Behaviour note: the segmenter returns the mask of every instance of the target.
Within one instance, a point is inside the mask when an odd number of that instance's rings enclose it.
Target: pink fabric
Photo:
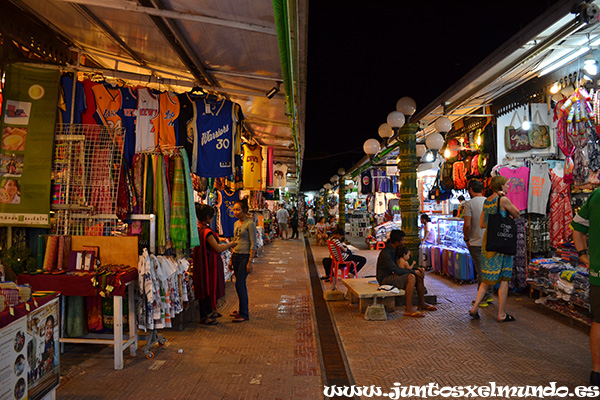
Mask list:
[[[508,181],[509,188],[507,196],[511,201],[519,210],[523,210],[527,209],[528,192],[529,172],[530,172],[528,167],[522,167],[514,169],[508,167],[504,167],[498,171],[499,175],[506,177]]]
[[[564,178],[557,176],[552,170],[550,173],[552,185],[550,196],[551,209],[550,214],[550,239],[552,247],[557,248],[560,243],[570,240],[573,231],[568,227],[573,218],[573,214],[570,199],[570,185],[564,182]]]

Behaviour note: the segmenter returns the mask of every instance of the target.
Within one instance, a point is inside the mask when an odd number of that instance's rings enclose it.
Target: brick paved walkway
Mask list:
[[[57,393],[59,399],[260,399],[313,399],[321,397],[322,389],[305,264],[303,240],[279,241],[266,245],[266,251],[255,261],[254,272],[248,278],[251,321],[239,324],[232,323],[227,315],[237,308],[237,296],[232,282],[227,283],[225,304],[218,309],[224,315],[218,326],[199,326],[196,322],[187,324],[184,331],[168,330],[163,332],[168,341],[164,348],[154,347],[155,357],[150,361],[142,354],[133,358],[125,351],[125,368],[121,371],[113,371],[112,348],[107,346],[68,346],[61,359],[62,384]]]
[[[105,346],[68,346],[61,360],[62,385],[57,392],[60,399],[323,399],[320,367],[315,338],[303,241],[278,241],[266,246],[266,252],[255,262],[255,271],[248,280],[251,322],[235,325],[225,316],[217,326],[201,326],[189,322],[184,331],[168,330],[164,332],[168,342],[164,348],[155,347],[156,358],[148,361],[143,355],[131,357],[125,352],[125,370],[112,371],[112,348]],[[438,295],[438,310],[421,319],[405,318],[401,307],[384,322],[365,321],[357,306],[344,301],[328,303],[355,383],[359,385],[390,387],[395,383],[425,385],[433,381],[439,385],[480,385],[492,381],[502,384],[523,385],[545,385],[552,381],[572,387],[586,384],[591,362],[588,345],[588,328],[578,324],[571,325],[569,320],[538,305],[526,296],[510,295],[507,310],[518,318],[515,323],[499,324],[494,320],[497,304],[481,310],[481,320],[473,321],[466,315],[476,290],[475,285],[460,285],[446,278],[428,273],[426,283],[429,292]],[[228,283],[226,299],[219,311],[226,316],[238,306],[233,283]],[[369,260],[360,275],[373,275],[377,251],[361,251]],[[321,259],[327,255],[327,248],[311,246],[319,270],[322,274]]]

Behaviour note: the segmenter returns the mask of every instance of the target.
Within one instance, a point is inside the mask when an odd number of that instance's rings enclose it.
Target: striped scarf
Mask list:
[[[186,199],[184,169],[182,159],[180,156],[175,158],[174,176],[172,189],[171,208],[171,221],[170,230],[173,247],[176,249],[186,249],[188,238],[188,222],[186,218]],[[195,231],[197,237],[196,219],[194,214],[193,223],[194,227],[191,231]]]
[[[153,163],[155,180],[155,210],[157,222],[156,238],[157,254],[163,254],[165,250],[166,240],[165,211],[164,207],[163,188],[162,168],[163,162],[162,156],[156,155],[152,155],[153,159]]]
[[[186,188],[187,201],[188,211],[188,216],[190,236],[190,248],[192,248],[199,245],[200,243],[198,232],[196,227],[197,219],[194,201],[194,193],[188,159],[185,149],[181,149],[181,154],[183,162],[184,171],[184,176]]]

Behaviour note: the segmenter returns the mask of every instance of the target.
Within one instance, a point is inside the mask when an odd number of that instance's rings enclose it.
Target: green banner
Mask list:
[[[60,74],[58,70],[50,70],[32,66],[12,64],[6,67],[4,79],[5,83],[2,93],[2,111],[0,125],[2,140],[0,144],[0,225],[15,226],[48,227],[49,221],[52,159],[56,112]]]

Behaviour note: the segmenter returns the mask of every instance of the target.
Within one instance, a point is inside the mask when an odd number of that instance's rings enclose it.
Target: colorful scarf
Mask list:
[[[188,235],[188,223],[186,219],[186,202],[185,183],[183,163],[181,157],[177,157],[175,160],[173,190],[173,194],[171,200],[171,221],[170,230],[172,242],[175,249],[185,249],[187,245]],[[194,227],[196,223],[196,219],[194,214]]]
[[[167,247],[171,247],[168,245],[171,241],[170,229],[166,229],[172,224],[170,223],[171,217],[169,183],[167,177],[167,170],[168,158],[165,156],[162,163],[162,179],[163,185],[162,190],[162,194],[164,210],[165,232],[166,236]]]
[[[157,252],[159,254],[163,254],[165,250],[166,240],[166,233],[164,205],[163,192],[162,167],[163,161],[162,157],[158,155],[153,155],[153,163],[155,175],[155,183],[156,187],[155,192],[155,209],[157,224],[156,234],[157,236],[156,240]]]
[[[183,149],[180,151],[184,169],[185,188],[187,196],[188,216],[190,236],[190,247],[192,248],[199,245],[200,241],[199,242],[198,232],[196,228],[197,219],[194,201],[194,194],[188,158],[185,150]]]

